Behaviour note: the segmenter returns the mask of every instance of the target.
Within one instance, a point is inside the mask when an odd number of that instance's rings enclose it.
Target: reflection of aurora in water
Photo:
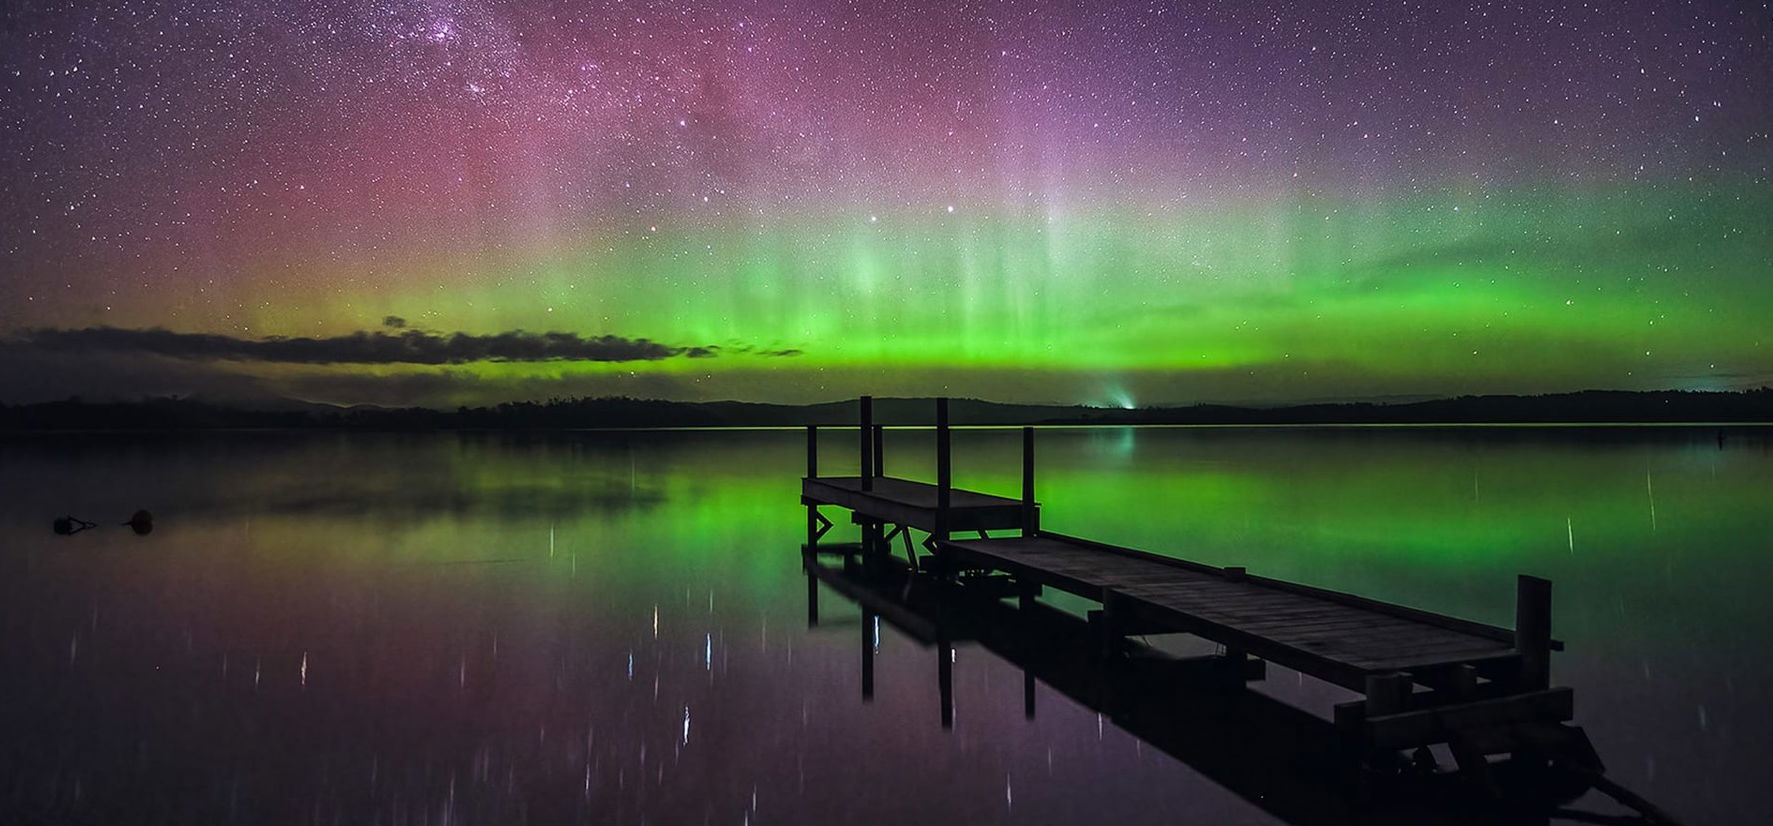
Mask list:
[[[525,804],[529,812],[700,820],[704,805],[744,815],[756,787],[757,818],[805,822],[938,820],[1000,809],[1008,775],[1018,808],[1072,822],[1105,812],[1128,822],[1264,822],[1216,789],[1075,708],[1043,695],[1039,720],[1022,720],[1017,673],[963,649],[956,670],[957,730],[940,734],[927,654],[881,630],[873,704],[857,701],[854,623],[828,602],[825,632],[805,631],[804,583],[793,551],[805,529],[793,482],[805,465],[800,432],[604,434],[216,434],[199,439],[102,436],[0,443],[10,473],[0,483],[16,514],[155,511],[152,536],[107,529],[59,538],[33,517],[0,522],[10,553],[0,560],[0,622],[19,631],[0,652],[0,730],[8,733],[0,762],[25,806],[81,775],[85,810],[163,811],[186,789],[198,808],[232,799],[260,822],[307,819],[317,804],[367,819],[397,798],[443,805],[455,767],[457,814]],[[1773,689],[1773,668],[1758,635],[1770,622],[1760,547],[1773,528],[1761,494],[1773,484],[1767,433],[1736,429],[1722,451],[1702,428],[1059,428],[1039,432],[1043,523],[1054,529],[1507,624],[1515,572],[1556,581],[1557,682],[1577,688],[1580,716],[1618,780],[1694,822],[1753,824],[1760,808],[1755,745],[1773,736],[1757,703]],[[956,481],[969,488],[1016,491],[1021,440],[1015,431],[963,429],[956,436]],[[896,475],[930,476],[928,430],[888,430],[887,457]],[[1279,675],[1262,690],[1318,708],[1325,690]],[[917,791],[858,812],[854,795],[883,782]],[[836,432],[821,461],[841,473],[854,441]],[[137,742],[158,744],[159,761],[137,762]]]

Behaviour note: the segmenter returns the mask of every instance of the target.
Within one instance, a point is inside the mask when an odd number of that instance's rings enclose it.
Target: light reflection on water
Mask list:
[[[983,653],[955,653],[955,729],[942,732],[931,654],[828,595],[819,629],[807,630],[797,479],[804,465],[799,432],[627,434],[250,434],[48,437],[0,442],[5,500],[0,548],[0,805],[8,814],[57,822],[506,822],[511,820],[633,822],[1269,822],[1262,812],[1060,697],[1043,695],[1038,719],[1023,719],[1020,672]],[[1046,527],[1509,624],[1515,572],[1556,581],[1557,681],[1577,687],[1578,714],[1616,778],[1693,822],[1757,822],[1772,730],[1759,703],[1773,688],[1773,658],[1761,645],[1770,617],[1773,455],[1766,435],[1737,430],[1720,450],[1711,429],[1189,429],[1044,431],[1040,437],[1040,489]],[[956,434],[956,484],[1013,494],[1019,478],[1017,433],[969,430]],[[931,475],[927,431],[889,433],[888,462],[896,475]],[[1311,705],[1335,692],[1280,671],[1262,690]],[[873,699],[863,703],[856,636],[876,647]],[[47,523],[68,513],[101,523],[94,531],[55,537]],[[854,435],[834,433],[822,461],[841,473]],[[142,537],[116,525],[139,507],[155,513],[155,532]]]

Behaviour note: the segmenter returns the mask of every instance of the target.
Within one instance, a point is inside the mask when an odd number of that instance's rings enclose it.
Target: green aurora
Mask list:
[[[719,228],[630,232],[552,252],[544,245],[489,259],[426,262],[425,270],[459,266],[482,272],[475,284],[440,285],[420,275],[302,303],[296,290],[261,292],[250,330],[285,335],[374,328],[382,317],[428,308],[413,324],[481,332],[528,327],[635,330],[661,341],[718,343],[728,348],[721,358],[590,364],[491,362],[435,368],[393,365],[350,371],[444,404],[584,393],[816,400],[861,392],[973,391],[1002,398],[1113,404],[1457,392],[1533,392],[1591,387],[1725,389],[1758,383],[1773,372],[1763,321],[1773,304],[1773,199],[1756,187],[1638,185],[1594,192],[1450,193],[1406,198],[1250,200],[1236,207],[1122,207],[1112,210],[855,214],[778,218]],[[338,366],[256,365],[258,376],[314,397],[341,381]],[[790,359],[744,352],[746,347],[800,350]]]

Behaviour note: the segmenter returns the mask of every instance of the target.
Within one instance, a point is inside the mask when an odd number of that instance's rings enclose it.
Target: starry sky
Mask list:
[[[446,406],[576,394],[808,402],[872,392],[1112,405],[1365,398],[1609,388],[1726,389],[1773,382],[1773,10],[1756,2],[826,2],[576,2],[536,0],[123,0],[102,4],[11,0],[0,13],[0,402],[152,394]]]

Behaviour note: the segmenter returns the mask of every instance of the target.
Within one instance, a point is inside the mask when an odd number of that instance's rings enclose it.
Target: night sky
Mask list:
[[[0,20],[0,401],[187,393],[216,397],[450,405],[572,394],[810,402],[870,392],[1123,405],[1629,388],[1726,389],[1773,382],[1773,11],[1753,2],[951,2],[625,3],[445,0],[46,3],[12,0]]]

